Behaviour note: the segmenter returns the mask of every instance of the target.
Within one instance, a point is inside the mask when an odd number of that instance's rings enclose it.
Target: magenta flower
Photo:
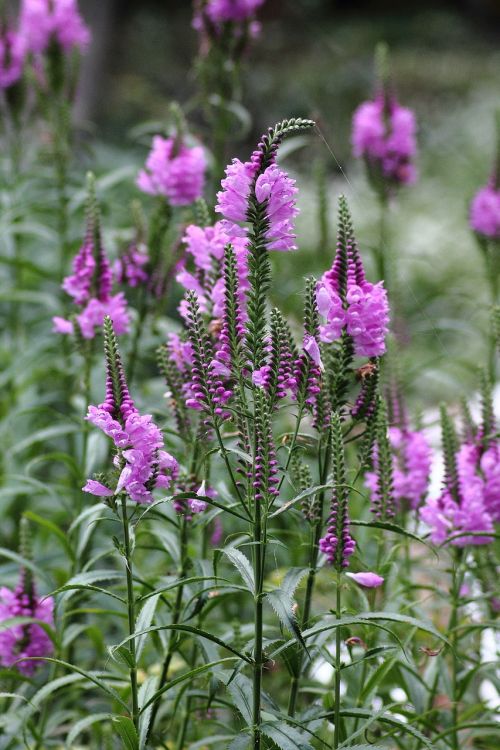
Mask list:
[[[25,41],[23,36],[13,30],[5,30],[0,33],[0,89],[6,89],[18,82],[22,76],[27,51]]]
[[[492,183],[480,189],[472,200],[470,208],[470,224],[473,230],[484,237],[495,240],[500,240],[500,190]]]
[[[483,478],[483,490],[484,502],[486,509],[491,516],[494,522],[500,522],[500,446],[498,440],[495,440],[484,452],[479,461],[479,471]]]
[[[149,280],[149,274],[147,268],[149,261],[149,257],[146,246],[142,243],[132,242],[126,250],[113,264],[113,272],[117,283],[129,286],[131,288],[135,288],[145,283]]]
[[[260,173],[260,152],[255,151],[250,162],[243,163],[236,158],[227,168],[226,175],[221,184],[223,189],[217,194],[218,201],[215,211],[222,214],[226,219],[235,222],[245,222],[249,220],[250,203],[254,201],[258,207],[263,209],[267,225],[265,233],[268,250],[289,251],[296,249],[296,236],[293,222],[299,211],[296,205],[295,196],[298,191],[293,180],[283,170],[273,163]]]
[[[39,661],[26,661],[25,658],[50,656],[53,652],[53,643],[43,628],[38,624],[27,624],[25,625],[16,625],[0,632],[0,664],[4,667],[15,667],[23,674],[30,677],[43,662]],[[27,586],[25,580],[25,575],[22,573],[20,582],[14,591],[4,587],[0,588],[0,623],[15,617],[28,617],[40,620],[50,626],[54,627],[54,600],[51,596],[43,599],[38,598],[32,584]]]
[[[105,319],[105,343],[107,358],[106,396],[104,402],[98,406],[89,406],[86,419],[104,432],[113,442],[118,451],[113,462],[116,469],[119,473],[114,489],[94,480],[88,480],[82,490],[101,497],[114,495],[124,492],[135,502],[143,504],[153,502],[152,489],[157,488],[168,488],[178,475],[179,467],[176,459],[163,449],[163,437],[160,430],[154,422],[151,415],[140,415],[130,395],[118,351],[110,318]],[[115,395],[118,391],[120,395],[118,402]]]
[[[431,539],[438,544],[446,542],[448,538],[457,535],[456,539],[452,539],[451,544],[461,547],[469,545],[478,545],[489,544],[493,539],[486,534],[494,532],[493,520],[485,501],[485,487],[484,478],[478,473],[478,445],[463,444],[456,455],[456,462],[458,478],[458,487],[446,486],[441,497],[428,499],[420,511],[421,518],[431,529]],[[465,532],[475,532],[474,536],[467,536]],[[485,532],[484,537],[478,532]]]
[[[156,135],[153,139],[153,145],[145,165],[145,169],[141,170],[137,179],[137,185],[144,192],[154,195],[165,196],[172,206],[188,205],[201,197],[203,192],[206,164],[206,160],[203,148],[199,146],[189,147],[173,137],[167,138]]]
[[[58,43],[66,53],[75,48],[82,50],[89,45],[90,33],[78,10],[77,0],[23,0],[21,9],[20,22],[20,28],[29,50],[35,53],[45,53],[52,42]]]
[[[339,241],[331,269],[322,276],[317,285],[316,299],[319,314],[324,321],[320,328],[320,338],[323,342],[330,343],[340,338],[344,329],[352,339],[356,355],[366,357],[382,356],[386,348],[385,339],[388,331],[389,309],[387,294],[382,281],[374,285],[366,280],[362,261],[353,235],[347,239],[346,247],[343,239]]]
[[[429,445],[423,433],[409,430],[408,428],[390,427],[388,431],[389,440],[393,457],[393,498],[400,507],[406,502],[412,510],[417,508],[425,497],[429,481],[432,453]],[[377,472],[377,451],[375,450],[372,458],[375,471],[366,472],[365,483],[373,495],[377,492],[378,483]]]
[[[112,295],[113,278],[109,260],[102,244],[97,209],[93,197],[89,199],[91,205],[88,214],[85,240],[73,261],[73,273],[64,279],[62,287],[80,309],[74,318],[84,339],[92,339],[101,328],[107,315],[112,319],[117,335],[127,333],[129,329],[129,316],[126,299],[122,292]],[[69,335],[74,334],[74,322],[55,316],[53,320],[53,332]]]
[[[350,577],[359,585],[363,587],[370,588],[375,588],[379,587],[383,584],[385,579],[377,574],[372,572],[363,572],[355,573],[347,572],[346,575]]]
[[[370,166],[375,166],[384,178],[396,184],[410,184],[416,181],[416,169],[413,162],[417,150],[415,133],[416,125],[414,113],[409,109],[400,106],[394,98],[381,93],[375,100],[362,103],[355,112],[353,118],[352,141],[354,156],[365,158]]]
[[[211,21],[216,24],[228,22],[242,22],[247,20],[253,16],[258,8],[266,1],[264,0],[208,0],[204,9]]]

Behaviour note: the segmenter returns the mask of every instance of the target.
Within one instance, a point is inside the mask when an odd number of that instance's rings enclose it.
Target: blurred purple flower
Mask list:
[[[20,21],[20,30],[30,51],[36,53],[45,53],[52,42],[58,43],[65,52],[70,52],[73,48],[84,49],[90,43],[90,32],[83,20],[78,10],[77,0],[23,0],[21,8]]]
[[[190,147],[172,137],[166,139],[158,135],[153,138],[153,145],[146,161],[145,168],[138,174],[137,185],[142,191],[150,194],[165,196],[172,206],[188,205],[202,196],[206,166],[206,160],[203,148],[199,146]]]
[[[471,203],[470,210],[470,224],[473,230],[479,234],[490,239],[500,240],[500,189],[496,188],[494,184],[490,184],[480,189],[476,194]]]

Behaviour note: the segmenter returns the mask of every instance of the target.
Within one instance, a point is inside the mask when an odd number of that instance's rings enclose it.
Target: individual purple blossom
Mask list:
[[[259,207],[263,208],[266,222],[265,238],[268,250],[289,251],[296,250],[294,220],[298,213],[295,197],[298,191],[293,180],[279,167],[273,162],[260,173],[259,153],[257,149],[249,162],[243,163],[237,158],[226,168],[226,175],[221,184],[223,189],[217,194],[218,202],[215,210],[229,220],[235,222],[246,222],[249,218],[249,208],[252,197]]]
[[[417,152],[415,115],[410,109],[400,106],[394,97],[381,92],[373,101],[366,101],[359,106],[353,115],[352,142],[354,156],[365,158],[370,165],[378,168],[385,179],[395,184],[410,184],[416,181],[416,169],[413,162]]]
[[[3,29],[0,33],[0,89],[7,89],[19,81],[22,76],[26,57],[26,45],[24,37],[20,34],[12,29]]]
[[[432,453],[429,445],[422,432],[412,431],[407,428],[389,427],[388,434],[393,461],[393,498],[400,507],[406,502],[410,508],[415,509],[420,505],[426,494],[429,482]],[[372,493],[376,493],[378,484],[377,469],[377,453],[375,449],[372,459],[375,471],[366,472],[365,483]]]
[[[385,340],[388,331],[389,315],[389,308],[386,291],[383,286],[383,282],[372,284],[366,280],[363,265],[354,238],[350,237],[345,249],[342,241],[338,243],[332,268],[323,275],[317,284],[316,299],[319,314],[323,321],[320,327],[320,339],[326,343],[331,343],[339,339],[344,329],[352,339],[356,356],[371,357],[381,356],[386,350]],[[341,277],[345,272],[345,280]]]
[[[41,625],[35,623],[16,625],[0,631],[0,665],[4,667],[15,667],[24,675],[30,677],[43,662],[38,657],[49,657],[53,652],[53,645],[51,639]],[[6,587],[0,588],[0,623],[19,617],[27,617],[37,619],[53,628],[54,625],[54,601],[52,597],[39,598],[36,594],[33,584],[27,586],[25,581],[26,575],[22,574],[19,584],[13,591]],[[38,658],[33,661],[24,660],[34,657]]]
[[[500,445],[497,439],[484,451],[479,461],[479,470],[483,480],[483,490],[484,502],[486,509],[491,516],[494,522],[500,522]]]
[[[36,53],[45,53],[52,42],[58,43],[66,53],[75,48],[82,50],[88,46],[90,39],[90,33],[79,12],[77,0],[23,0],[21,9],[20,22],[20,29],[30,51]]]
[[[146,160],[145,169],[141,170],[137,179],[137,185],[144,192],[154,195],[164,196],[172,206],[181,206],[190,204],[202,196],[205,178],[206,162],[204,150],[201,146],[189,147],[178,138],[171,137],[167,138],[158,135],[153,138],[152,148]]]
[[[473,198],[470,208],[470,224],[473,230],[479,234],[489,239],[500,240],[500,189],[496,186],[493,180],[489,184],[480,189]]]
[[[116,345],[110,317],[105,320],[105,341],[107,356],[106,394],[105,401],[97,407],[90,404],[86,419],[104,432],[113,442],[118,451],[113,462],[119,473],[118,479],[114,489],[94,480],[88,480],[83,490],[98,496],[114,495],[123,491],[135,502],[143,504],[153,502],[152,489],[157,488],[168,488],[178,475],[179,467],[176,459],[163,449],[163,437],[160,430],[154,422],[151,415],[140,415],[130,395]],[[120,396],[118,403],[115,394],[118,389]]]
[[[363,587],[370,588],[375,588],[379,587],[383,584],[385,579],[377,574],[372,572],[363,572],[355,573],[347,572],[346,574],[359,585]]]
[[[332,501],[330,514],[327,523],[326,535],[319,540],[319,548],[325,555],[329,564],[339,566],[345,569],[349,564],[349,558],[353,553],[355,549],[356,543],[352,538],[349,531],[349,522],[346,503],[340,504],[335,490]]]

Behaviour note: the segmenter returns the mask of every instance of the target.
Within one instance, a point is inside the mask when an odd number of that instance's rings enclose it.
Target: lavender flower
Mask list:
[[[112,294],[113,279],[110,264],[101,240],[98,211],[93,190],[93,181],[90,177],[86,235],[82,246],[73,261],[73,273],[64,279],[62,287],[81,309],[75,318],[82,336],[86,339],[92,339],[103,324],[105,317],[109,316],[113,322],[116,333],[121,334],[128,332],[129,326],[129,317],[126,300],[123,293]],[[63,334],[74,334],[74,325],[72,321],[57,316],[53,318],[53,331]]]
[[[262,169],[262,154],[259,150],[260,144],[250,161],[243,163],[237,158],[226,168],[226,177],[222,181],[222,190],[217,195],[218,201],[215,211],[222,214],[225,218],[233,222],[245,222],[250,220],[251,202],[255,201],[257,210],[262,210],[266,226],[265,233],[267,250],[287,251],[296,250],[294,220],[299,211],[295,202],[295,196],[298,191],[293,180],[280,168],[274,162],[274,154],[272,155],[270,165]]]
[[[423,433],[416,431],[412,431],[407,428],[389,427],[388,434],[389,442],[393,460],[393,498],[400,507],[406,502],[412,510],[419,506],[426,494],[429,480],[431,465],[431,449]],[[372,459],[375,470],[365,473],[365,483],[372,493],[376,493],[378,484],[377,470],[378,466],[378,454],[375,449]]]
[[[319,313],[325,322],[320,326],[320,339],[328,344],[339,339],[344,329],[353,340],[355,352],[358,356],[375,357],[384,353],[386,348],[385,339],[388,330],[389,310],[386,291],[381,281],[374,285],[366,280],[362,262],[352,230],[351,220],[345,199],[342,195],[339,202],[340,219],[339,234],[336,252],[331,269],[323,275],[317,285],[316,300]]]
[[[21,32],[30,51],[36,53],[43,53],[47,51],[51,43],[55,42],[60,45],[65,52],[69,52],[75,48],[82,50],[90,43],[90,32],[79,13],[77,0],[23,0],[21,9],[20,22]]]
[[[199,146],[189,147],[177,137],[164,138],[158,135],[154,137],[152,149],[146,161],[145,168],[138,174],[137,185],[142,191],[150,194],[164,196],[172,206],[181,206],[191,204],[202,195],[204,184],[204,178],[206,167],[206,160],[203,148]]]
[[[384,582],[384,578],[375,573],[371,572],[363,572],[355,573],[347,572],[346,574],[359,585],[363,587],[370,588],[376,588],[381,586]]]
[[[106,363],[106,394],[105,401],[97,407],[90,405],[86,419],[104,432],[113,442],[118,451],[113,462],[119,474],[114,490],[95,480],[88,480],[83,490],[98,496],[110,496],[124,492],[134,501],[140,503],[150,503],[153,499],[152,492],[153,488],[168,488],[177,476],[179,469],[176,459],[163,449],[163,437],[160,430],[154,422],[151,415],[140,415],[130,395],[116,342],[111,319],[107,317],[104,324]]]
[[[369,166],[378,170],[384,179],[396,184],[410,184],[416,181],[416,169],[413,162],[417,150],[415,137],[416,125],[414,113],[410,109],[400,106],[394,97],[382,92],[373,100],[365,102],[358,107],[353,116],[352,142],[354,156],[365,158]]]
[[[133,241],[114,263],[113,268],[113,272],[117,283],[126,285],[131,288],[135,288],[146,283],[149,279],[149,274],[147,268],[150,259],[145,244],[140,242]]]
[[[500,189],[496,186],[493,180],[489,184],[479,190],[473,199],[470,208],[470,224],[473,230],[479,234],[489,239],[500,240]]]
[[[246,21],[254,15],[256,11],[266,0],[208,0],[205,6],[205,12],[213,23],[238,22]]]
[[[23,659],[34,657],[43,657],[50,656],[53,652],[53,643],[43,628],[38,624],[15,625],[0,632],[0,665],[7,667],[15,666],[21,673],[30,677],[43,662],[39,661],[28,661]],[[18,586],[13,591],[5,587],[0,588],[0,623],[15,617],[27,617],[37,619],[52,627],[54,626],[54,600],[51,596],[41,599],[37,596],[30,576],[23,570]]]
[[[22,75],[27,51],[24,37],[20,34],[12,29],[3,29],[0,33],[0,89],[7,89],[19,81]]]

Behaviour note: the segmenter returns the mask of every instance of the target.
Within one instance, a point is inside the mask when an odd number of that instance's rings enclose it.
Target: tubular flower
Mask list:
[[[22,660],[25,658],[50,656],[53,652],[53,643],[41,625],[35,624],[16,625],[0,632],[0,664],[4,667],[15,667],[23,674],[30,677],[43,662]],[[6,587],[0,588],[0,623],[15,617],[28,617],[37,619],[52,627],[54,626],[54,600],[51,596],[41,599],[37,597],[33,584],[28,582],[29,577],[23,573],[17,587],[13,591]]]
[[[132,242],[126,250],[115,262],[113,266],[114,275],[117,283],[126,285],[132,288],[135,288],[149,280],[149,274],[147,268],[150,259],[146,247],[143,243]]]
[[[165,138],[158,135],[153,138],[153,144],[145,165],[145,169],[141,170],[137,179],[137,185],[143,192],[155,195],[164,196],[172,206],[181,206],[191,204],[202,195],[204,184],[206,165],[206,160],[203,148],[199,146],[190,147],[173,137]]]
[[[367,572],[351,573],[349,572],[345,574],[350,577],[359,585],[363,587],[370,588],[376,588],[381,586],[384,582],[384,578],[375,573],[371,572]]]
[[[82,246],[73,261],[73,273],[64,279],[62,287],[81,309],[75,318],[84,339],[92,339],[103,324],[105,317],[109,316],[113,322],[117,334],[127,333],[129,329],[129,317],[126,300],[123,293],[112,294],[113,276],[107,255],[102,244],[97,207],[91,186],[90,191],[86,235]],[[72,322],[59,317],[53,317],[53,331],[63,334],[74,334],[74,326]]]
[[[480,235],[493,240],[500,240],[500,190],[492,183],[480,189],[476,194],[471,203],[470,210],[470,225],[473,230]]]
[[[0,89],[6,89],[18,82],[22,75],[27,51],[24,37],[20,34],[12,30],[7,30],[0,32]]]
[[[478,463],[479,449],[477,445],[465,444],[460,447],[455,456],[457,481],[454,485],[447,479],[443,492],[439,498],[428,499],[425,505],[421,508],[420,515],[422,519],[431,529],[431,537],[434,542],[439,544],[456,535],[456,538],[451,540],[451,544],[461,547],[469,545],[481,545],[490,543],[493,539],[486,534],[494,532],[493,519],[487,505],[487,499],[492,500],[485,491],[485,481],[478,471]],[[474,532],[474,535],[467,536],[466,532]],[[479,532],[486,532],[484,537]],[[498,473],[494,481],[498,481]],[[496,501],[498,506],[498,495]]]
[[[205,11],[210,19],[213,23],[238,22],[246,21],[254,15],[256,11],[266,0],[208,0],[205,7]]]
[[[222,181],[222,190],[217,194],[218,202],[215,210],[229,220],[235,222],[248,222],[251,204],[255,203],[257,209],[263,212],[266,225],[264,233],[268,250],[289,251],[296,250],[294,220],[299,211],[296,205],[295,197],[298,191],[293,180],[273,162],[276,154],[272,153],[270,165],[262,169],[262,154],[258,148],[252,156],[250,161],[244,163],[236,159],[226,168],[226,177]]]
[[[382,177],[396,184],[411,184],[415,182],[417,174],[413,161],[417,150],[415,133],[416,129],[415,115],[410,109],[400,106],[394,98],[381,93],[372,101],[366,101],[359,106],[353,115],[352,142],[354,156],[365,158],[370,166],[374,166],[380,170]]]
[[[428,487],[431,465],[431,449],[423,433],[397,427],[389,427],[388,432],[389,443],[393,459],[393,497],[398,506],[408,503],[409,507],[413,509],[417,508],[425,497]],[[374,493],[377,487],[377,450],[373,456],[374,471],[366,473],[365,480],[367,487]]]
[[[345,199],[340,199],[340,211],[339,238],[333,264],[330,270],[323,274],[317,285],[316,298],[319,315],[324,321],[319,330],[321,340],[330,343],[340,338],[344,329],[352,339],[356,356],[373,357],[382,355],[386,348],[385,339],[388,331],[389,313],[387,294],[382,281],[374,285],[366,280],[362,262],[352,230],[352,226]]]
[[[123,491],[134,501],[142,504],[153,502],[152,489],[157,488],[168,488],[177,476],[179,469],[176,459],[163,449],[163,437],[160,430],[154,422],[151,415],[140,415],[129,393],[110,318],[105,319],[106,381],[106,394],[105,401],[97,407],[90,405],[86,419],[104,432],[113,442],[118,451],[113,463],[119,473],[118,479],[114,490],[94,480],[89,480],[82,490],[99,496],[114,495]]]
[[[23,0],[20,19],[21,31],[31,52],[38,53],[45,53],[52,42],[58,43],[66,53],[75,48],[82,50],[90,43],[90,33],[78,10],[77,0]]]

